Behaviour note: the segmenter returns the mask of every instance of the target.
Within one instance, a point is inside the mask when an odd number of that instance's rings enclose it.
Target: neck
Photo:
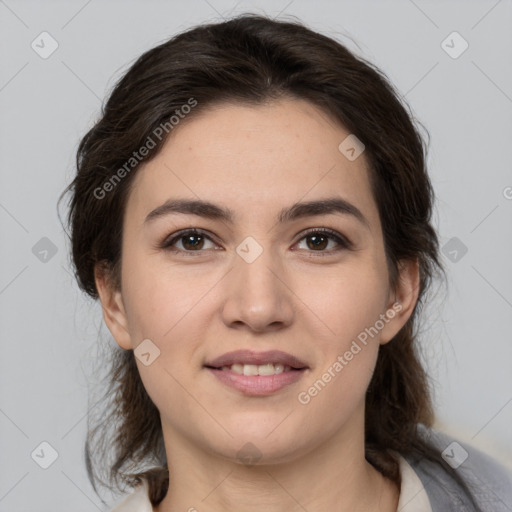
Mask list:
[[[247,466],[204,451],[185,439],[175,435],[166,437],[168,452],[168,461],[170,484],[167,495],[153,512],[176,512],[180,511],[217,512],[228,510],[243,510],[249,512],[261,512],[262,508],[267,512],[319,512],[327,509],[339,512],[375,511],[396,512],[399,493],[397,486],[383,476],[367,462],[364,456],[364,439],[362,435],[354,436],[354,432],[339,432],[309,452],[288,462],[262,464]],[[359,428],[356,432],[364,432]]]

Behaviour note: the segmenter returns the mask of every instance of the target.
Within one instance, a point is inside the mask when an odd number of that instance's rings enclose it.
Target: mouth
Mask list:
[[[259,396],[272,394],[287,386],[300,380],[309,368],[305,363],[295,356],[279,351],[255,352],[247,350],[241,350],[227,353],[206,363],[204,367],[219,380],[224,384],[239,391],[246,395]]]
[[[276,363],[268,363],[260,365],[236,363],[229,365],[225,365],[221,367],[217,367],[205,366],[213,370],[230,371],[238,375],[253,376],[257,375],[262,376],[277,375],[286,372],[303,369],[301,368],[294,368],[290,366]]]
[[[267,367],[267,371],[270,371],[270,365],[274,370],[278,369],[279,373],[283,373],[279,369],[291,368],[289,369],[304,369],[309,367],[296,356],[280,351],[275,350],[262,352],[257,352],[249,350],[238,350],[226,353],[212,360],[205,363],[205,366],[214,369],[218,369],[229,368],[236,372],[241,366],[244,371],[246,367],[250,367],[248,371],[254,371],[253,367]],[[265,368],[261,371],[266,372]],[[255,373],[250,374],[255,376]]]

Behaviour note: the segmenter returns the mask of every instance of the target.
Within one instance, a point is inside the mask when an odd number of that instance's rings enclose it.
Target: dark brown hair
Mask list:
[[[396,287],[400,260],[418,260],[420,274],[419,299],[412,315],[391,342],[380,347],[376,367],[367,393],[366,406],[366,458],[381,472],[399,484],[400,479],[397,462],[390,451],[411,454],[441,462],[440,455],[419,435],[418,424],[431,425],[433,420],[430,386],[417,349],[417,321],[425,294],[435,276],[444,274],[438,251],[438,238],[431,222],[434,197],[426,166],[426,146],[415,125],[409,108],[380,70],[333,39],[310,30],[298,21],[277,21],[258,15],[246,14],[221,23],[204,24],[190,29],[151,49],[138,58],[114,87],[98,121],[81,140],[77,153],[77,176],[64,192],[71,192],[68,219],[75,275],[80,287],[94,299],[98,298],[94,275],[94,265],[102,265],[117,287],[121,287],[120,276],[122,226],[125,205],[138,165],[126,166],[127,160],[151,138],[155,145],[142,161],[147,162],[157,155],[166,139],[154,137],[155,132],[186,104],[197,103],[180,123],[188,122],[209,107],[224,102],[258,105],[282,98],[303,99],[315,105],[364,143],[373,194],[380,215],[390,276],[390,287]],[[133,351],[112,346],[106,390],[99,402],[105,406],[91,427],[95,405],[91,411],[85,454],[89,477],[96,490],[95,482],[124,491],[120,484],[134,486],[143,478],[148,480],[153,507],[164,498],[168,488],[169,478],[159,412],[147,394],[138,373]],[[104,480],[100,474],[102,468],[108,472]]]

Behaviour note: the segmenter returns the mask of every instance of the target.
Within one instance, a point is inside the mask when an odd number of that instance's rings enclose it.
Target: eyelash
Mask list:
[[[348,239],[335,231],[328,228],[311,228],[302,234],[301,238],[296,242],[298,243],[308,236],[313,234],[320,235],[324,235],[338,243],[342,247],[337,249],[327,251],[323,250],[319,251],[309,250],[307,252],[317,253],[318,256],[326,256],[344,250],[352,250],[353,246],[352,242]],[[173,248],[173,244],[182,238],[188,235],[200,235],[215,243],[213,239],[204,231],[196,228],[192,228],[178,232],[172,235],[172,239],[168,237],[160,244],[160,248],[173,253],[183,253],[189,256],[195,256],[195,253],[201,253],[205,250],[190,251]]]

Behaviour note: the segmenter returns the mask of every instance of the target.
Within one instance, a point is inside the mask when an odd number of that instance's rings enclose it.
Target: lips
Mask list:
[[[239,350],[233,352],[229,352],[207,362],[204,366],[205,370],[218,381],[229,388],[250,397],[259,397],[272,395],[301,381],[310,369],[305,363],[296,356],[280,351],[257,352],[249,350]]]
[[[296,356],[280,351],[275,350],[262,352],[256,352],[248,350],[238,350],[226,353],[210,361],[206,362],[204,366],[208,368],[219,369],[223,367],[229,367],[235,364],[244,365],[255,365],[257,366],[270,364],[288,366],[293,369],[305,369],[309,367]]]

